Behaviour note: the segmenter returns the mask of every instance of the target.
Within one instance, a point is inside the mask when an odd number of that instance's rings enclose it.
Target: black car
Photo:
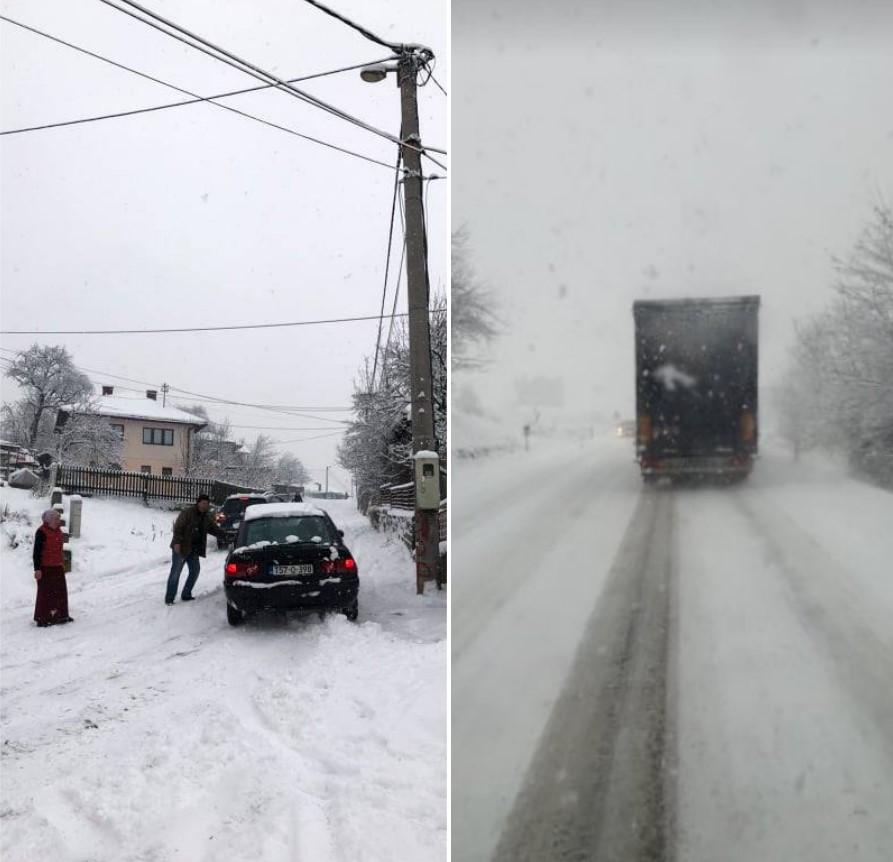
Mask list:
[[[261,493],[233,494],[227,497],[222,506],[215,514],[215,519],[218,525],[226,535],[226,540],[218,538],[217,545],[219,550],[233,544],[246,509],[251,505],[285,502],[292,499],[286,495],[265,492]]]
[[[343,541],[343,535],[325,511],[309,504],[297,503],[276,504],[256,504],[247,509],[236,536],[235,547],[228,555],[224,569],[224,587],[227,603],[227,618],[231,625],[239,625],[247,614],[262,610],[335,610],[343,613],[352,621],[358,619],[358,565]]]

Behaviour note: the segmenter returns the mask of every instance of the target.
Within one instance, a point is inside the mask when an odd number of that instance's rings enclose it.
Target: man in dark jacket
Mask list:
[[[172,563],[166,589],[165,602],[168,606],[173,604],[177,593],[180,575],[184,564],[188,567],[188,574],[181,597],[182,602],[193,600],[192,590],[200,572],[200,557],[206,556],[207,534],[211,533],[225,541],[225,534],[217,525],[209,514],[210,502],[208,495],[202,493],[197,499],[196,504],[183,510],[176,519],[173,529],[173,538],[170,546],[172,550]]]

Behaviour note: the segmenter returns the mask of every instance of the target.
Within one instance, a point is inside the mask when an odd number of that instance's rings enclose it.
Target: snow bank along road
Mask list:
[[[172,514],[121,501],[85,500],[83,538],[74,542],[75,570],[69,579],[72,625],[38,631],[31,621],[34,591],[29,545],[9,546],[33,534],[44,502],[4,487],[0,503],[31,517],[32,525],[7,520],[3,526],[2,623],[2,783],[0,856],[5,862],[195,860],[443,860],[446,856],[446,629],[444,594],[415,597],[413,567],[403,546],[372,531],[347,501],[326,503],[359,563],[361,616],[355,625],[340,617],[261,618],[236,629],[227,626],[221,582],[224,553],[209,550],[192,604],[163,605]]]
[[[747,485],[641,489],[627,440],[604,439],[589,446],[518,455],[453,470],[453,734],[453,859],[458,860],[691,860],[695,862],[773,860],[890,860],[893,851],[893,494],[853,481],[823,463],[795,465],[769,452]]]

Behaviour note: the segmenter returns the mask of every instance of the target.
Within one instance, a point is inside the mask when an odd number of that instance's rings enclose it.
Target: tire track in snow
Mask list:
[[[550,862],[554,860],[610,860],[618,862],[666,862],[674,857],[675,832],[674,787],[675,761],[674,700],[672,668],[675,601],[673,494],[657,490],[643,492],[610,573],[603,594],[590,619],[569,676],[549,720],[494,855],[495,862]]]
[[[734,498],[737,506],[765,544],[767,558],[784,576],[790,591],[791,603],[806,631],[829,657],[842,685],[866,711],[887,744],[887,752],[893,762],[893,659],[890,648],[870,626],[859,610],[859,596],[854,595],[850,587],[852,580],[847,571],[822,545],[784,512],[774,507],[770,513],[762,499],[759,510],[741,494]]]
[[[545,502],[541,495],[535,494],[522,498],[509,497],[503,507],[490,515],[486,522],[493,539],[481,555],[466,563],[470,553],[458,538],[452,564],[467,569],[462,575],[466,583],[458,584],[455,577],[452,589],[451,641],[453,662],[461,659],[482,633],[493,615],[522,588],[526,580],[544,571],[544,562],[550,555],[561,554],[571,525],[591,502],[594,487],[604,497],[629,484],[629,476],[615,464],[579,471],[572,471],[550,485],[549,494],[554,503]],[[506,548],[505,536],[519,536]],[[526,540],[527,535],[536,537],[533,542]]]

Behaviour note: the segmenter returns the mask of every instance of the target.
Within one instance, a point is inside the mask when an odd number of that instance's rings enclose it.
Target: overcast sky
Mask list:
[[[453,226],[467,226],[474,265],[499,301],[508,334],[494,347],[491,373],[473,378],[495,407],[515,392],[510,381],[523,376],[548,375],[562,381],[574,407],[632,415],[634,405],[631,303],[633,299],[706,295],[761,294],[762,383],[770,385],[784,366],[794,319],[822,308],[831,296],[831,254],[847,255],[879,198],[893,203],[893,10],[890,3],[730,3],[526,2],[453,0]]]
[[[380,308],[394,171],[349,157],[213,107],[201,104],[132,117],[2,137],[2,329],[138,328],[259,323],[377,314]],[[64,344],[95,381],[145,388],[104,377],[103,372],[244,402],[323,408],[350,406],[353,382],[364,357],[375,351],[376,322],[285,329],[184,335],[2,337],[6,352],[35,342]],[[383,58],[389,53],[301,0],[146,0],[152,9],[279,76],[290,78]],[[184,96],[2,22],[2,130],[162,104]],[[3,0],[2,14],[204,96],[260,83],[94,0]],[[425,43],[436,52],[438,81],[449,88],[447,3],[443,0],[333,0],[332,6],[388,40]],[[393,165],[396,146],[277,91],[228,99],[231,105]],[[378,127],[399,135],[399,94],[393,77],[372,87],[356,71],[297,85]],[[235,426],[278,426],[267,433],[279,440],[307,440],[279,447],[294,452],[319,476],[334,459],[338,436],[308,440],[338,427],[330,421],[294,418],[242,407],[221,409],[208,404],[212,419],[228,415]],[[443,288],[447,281],[447,183],[434,182],[428,197],[432,288]],[[426,144],[447,148],[447,100],[433,84],[420,90],[421,128]],[[233,433],[253,438],[259,430],[236,427]],[[331,421],[349,415],[309,410]],[[343,471],[332,482],[347,482]]]

